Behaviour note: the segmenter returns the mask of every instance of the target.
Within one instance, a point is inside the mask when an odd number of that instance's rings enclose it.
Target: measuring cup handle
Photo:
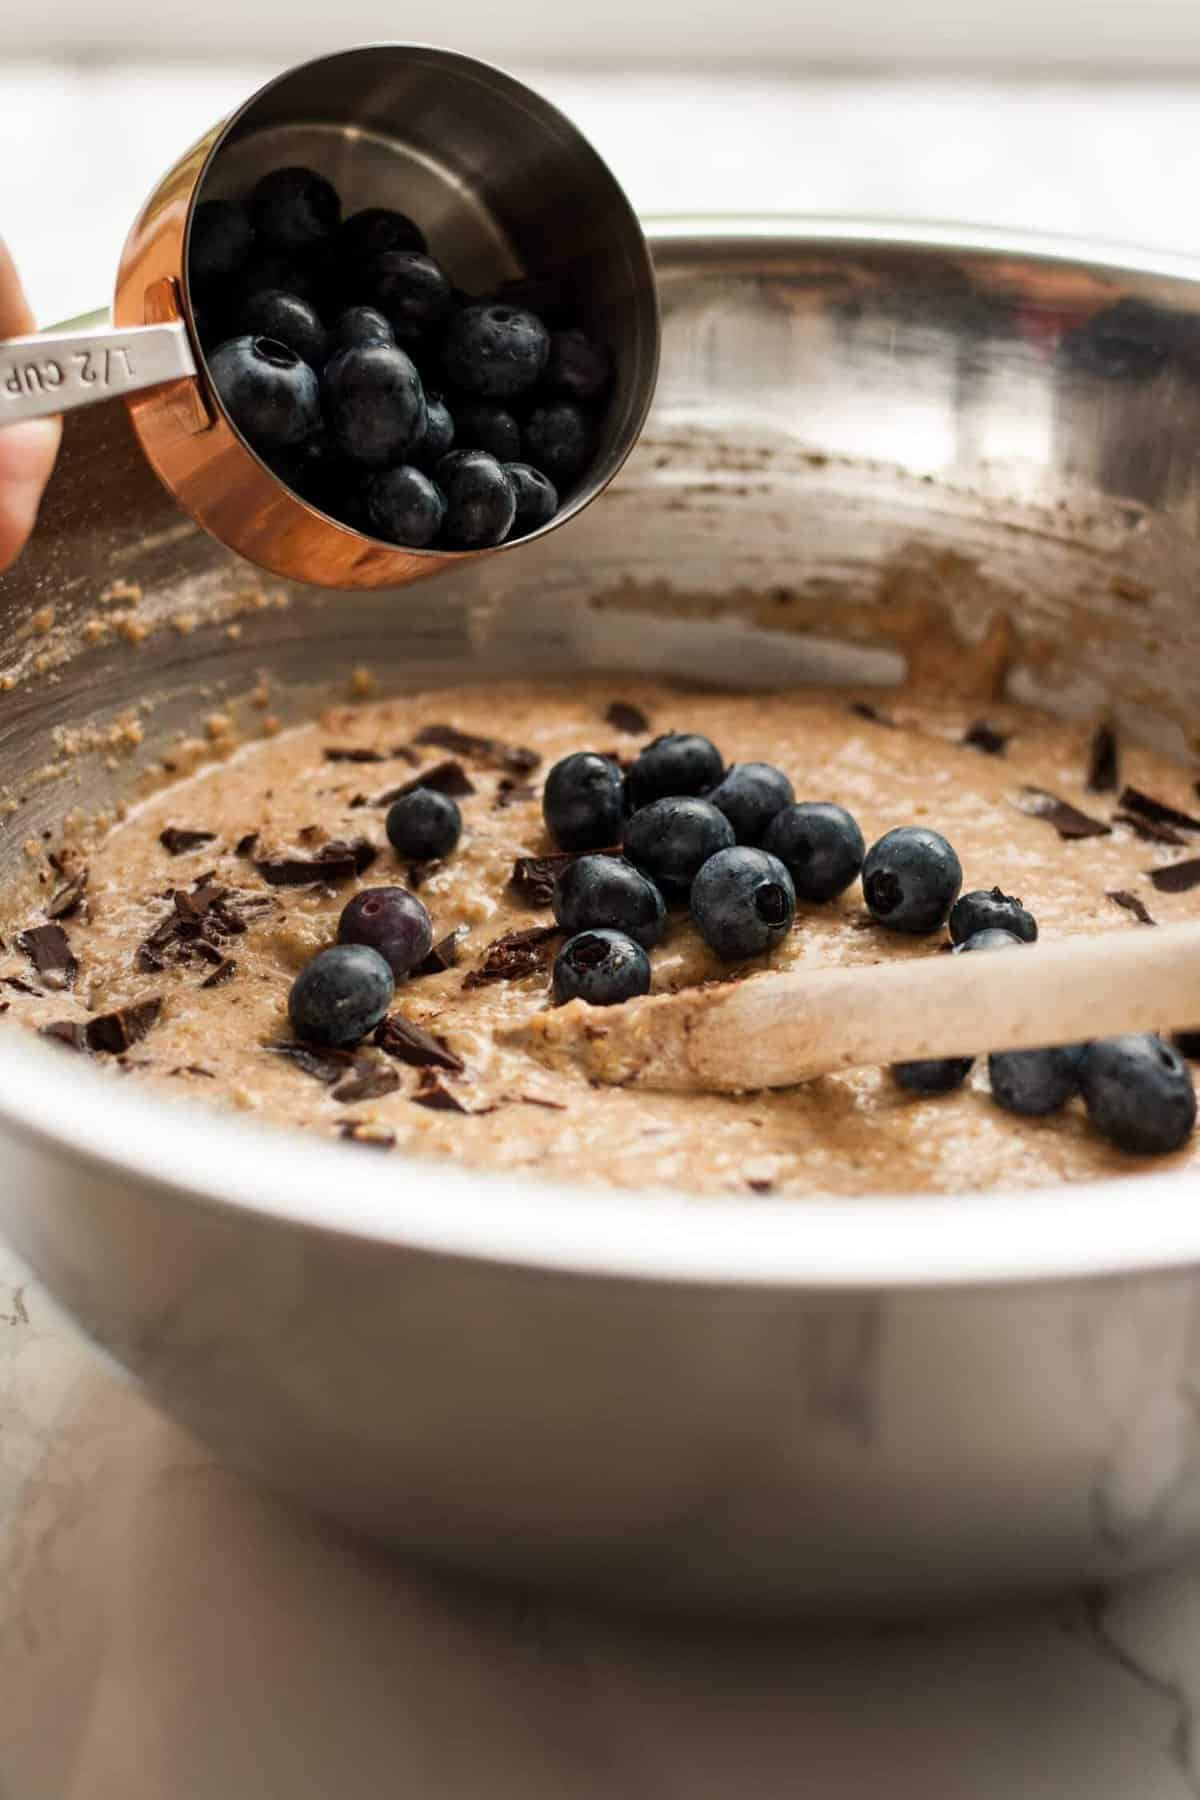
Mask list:
[[[102,326],[50,332],[0,340],[0,429],[17,422],[55,414],[167,381],[196,375],[196,364],[183,321],[126,328]]]

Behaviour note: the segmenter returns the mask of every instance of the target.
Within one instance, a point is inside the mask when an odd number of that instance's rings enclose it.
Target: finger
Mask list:
[[[34,318],[25,297],[15,265],[5,243],[0,238],[0,336],[15,336],[33,332],[36,328]]]
[[[0,572],[9,566],[19,554],[33,528],[41,497],[54,465],[61,434],[61,420],[54,418],[24,422],[0,431]],[[23,335],[34,331],[36,325],[7,246],[0,239],[0,337]]]
[[[0,431],[0,571],[6,569],[19,554],[33,529],[44,489],[52,471],[61,435],[61,422],[56,417],[25,422]]]

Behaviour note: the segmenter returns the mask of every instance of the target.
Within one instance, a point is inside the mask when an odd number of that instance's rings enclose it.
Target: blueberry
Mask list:
[[[902,1087],[915,1093],[929,1095],[949,1092],[961,1086],[970,1072],[975,1059],[970,1056],[932,1059],[921,1059],[894,1064],[891,1071],[894,1079]]]
[[[271,248],[293,254],[310,252],[324,245],[338,228],[341,210],[339,197],[331,183],[314,171],[301,167],[285,167],[270,172],[257,183],[251,198],[251,217],[259,236]]]
[[[1020,899],[1004,894],[998,886],[988,890],[975,890],[962,895],[954,904],[949,913],[948,925],[951,941],[958,944],[987,927],[1007,930],[1024,942],[1035,942],[1038,936],[1038,928],[1034,916],[1024,908]]]
[[[405,888],[398,885],[364,889],[348,903],[340,916],[337,935],[339,943],[365,945],[376,951],[389,966],[396,980],[404,979],[429,953],[433,942],[432,920],[425,906]]]
[[[737,960],[763,953],[781,941],[791,927],[795,914],[795,894],[790,875],[779,859],[760,849],[740,845],[718,851],[701,866],[692,884],[689,903],[693,921],[711,949],[725,960]]]
[[[420,787],[398,798],[389,809],[386,820],[387,836],[398,854],[420,860],[440,859],[450,854],[458,843],[462,828],[461,814],[455,799],[435,789]]]
[[[794,802],[794,790],[788,777],[773,765],[757,762],[731,765],[717,785],[706,793],[706,798],[728,817],[740,844],[758,844],[771,821],[783,809]]]
[[[337,316],[330,335],[330,347],[332,351],[360,347],[370,344],[395,345],[391,327],[384,315],[374,308],[357,304],[346,309]]]
[[[708,737],[693,733],[671,732],[658,737],[643,749],[629,769],[627,783],[631,807],[638,808],[663,797],[704,793],[721,781],[726,769],[721,754]]]
[[[492,303],[519,308],[533,313],[551,328],[565,327],[572,322],[576,309],[567,284],[554,275],[537,275],[518,278],[501,284],[483,298]]]
[[[889,928],[910,933],[929,933],[943,924],[962,884],[962,870],[958,857],[944,836],[923,827],[900,827],[888,832],[871,847],[863,863],[862,882],[865,901],[875,920]]]
[[[624,847],[627,857],[667,893],[686,893],[704,864],[719,851],[731,848],[735,843],[733,828],[723,814],[705,800],[685,795],[660,798],[634,812],[625,829]]]
[[[954,946],[954,955],[972,952],[1005,949],[1015,947],[1022,947],[1024,941],[1013,932],[1001,927],[988,927],[975,933]]]
[[[623,932],[647,949],[661,940],[666,928],[666,909],[659,889],[632,865],[619,857],[599,855],[582,855],[564,869],[555,883],[554,914],[557,922],[570,935],[591,928],[610,928]]]
[[[381,255],[393,251],[407,251],[426,252],[427,244],[423,232],[413,220],[401,212],[379,207],[371,207],[358,211],[345,219],[338,234],[336,246],[337,258],[345,265],[366,265]]]
[[[381,537],[412,548],[422,548],[431,543],[441,526],[446,510],[445,497],[432,480],[418,469],[408,465],[399,465],[372,475],[366,488],[366,508],[371,524]]]
[[[591,421],[578,405],[569,401],[558,401],[537,408],[526,423],[522,440],[523,458],[544,472],[562,492],[582,475],[592,458],[594,435]]]
[[[596,850],[618,843],[622,832],[624,808],[624,784],[620,769],[611,759],[591,752],[576,752],[556,762],[547,775],[543,795],[543,815],[548,832],[559,846],[566,850]]]
[[[454,415],[456,445],[464,449],[474,448],[486,451],[503,464],[518,459],[520,448],[520,428],[514,416],[503,407],[492,402],[467,400],[456,404]]]
[[[245,335],[221,344],[208,360],[210,377],[233,423],[256,448],[268,450],[298,443],[320,424],[320,390],[316,375],[290,348],[272,339]]]
[[[326,420],[337,447],[354,461],[378,468],[401,458],[420,441],[426,427],[426,406],[422,385],[414,364],[402,350],[377,343],[338,352],[327,364],[322,383]]]
[[[244,299],[264,290],[277,290],[295,294],[316,305],[322,300],[325,270],[319,258],[297,256],[259,246],[251,256],[236,284],[238,295]]]
[[[303,970],[290,989],[288,1006],[290,1020],[297,1037],[318,1045],[345,1046],[357,1043],[385,1017],[394,993],[394,977],[386,960],[374,949],[361,944],[341,944],[320,952]]]
[[[388,251],[372,261],[364,271],[362,286],[364,297],[387,318],[397,342],[402,345],[415,344],[435,331],[445,318],[452,304],[452,286],[439,265],[423,253],[414,251]]]
[[[504,468],[513,487],[516,498],[516,513],[510,536],[517,537],[534,531],[549,522],[558,510],[558,494],[550,480],[539,471],[524,463],[505,461]]]
[[[446,497],[447,509],[444,524],[444,540],[453,548],[474,549],[499,544],[509,534],[515,515],[516,501],[513,487],[499,462],[482,450],[456,450],[436,464],[436,479]]]
[[[1057,1111],[1079,1091],[1082,1066],[1087,1046],[1077,1045],[991,1053],[988,1059],[992,1096],[1004,1109],[1026,1116],[1042,1116]]]
[[[281,480],[308,502],[334,517],[343,517],[360,488],[361,472],[338,453],[324,432],[316,431],[297,445],[278,451],[271,457],[271,467]]]
[[[255,235],[249,216],[241,205],[225,200],[201,201],[194,210],[190,228],[188,262],[189,277],[193,285],[203,288],[228,282],[242,270],[253,248]]]
[[[466,392],[492,401],[512,398],[534,387],[545,369],[549,348],[549,335],[540,318],[528,310],[501,302],[491,301],[465,307],[451,318],[443,348],[443,362],[453,383]]]
[[[595,400],[607,387],[611,374],[611,361],[607,351],[577,328],[552,333],[543,380],[544,388],[554,395],[577,401]]]
[[[841,807],[827,802],[807,802],[783,807],[770,822],[762,838],[762,847],[778,857],[789,870],[798,898],[810,902],[826,902],[844,891],[861,871],[865,852],[863,835],[855,819]]]
[[[236,315],[235,323],[238,333],[271,338],[288,346],[309,366],[319,372],[326,360],[328,337],[319,315],[310,301],[277,289],[263,289],[243,301]]]
[[[1196,1118],[1196,1098],[1191,1076],[1181,1053],[1157,1036],[1130,1034],[1089,1044],[1082,1063],[1081,1087],[1092,1125],[1120,1149],[1139,1154],[1161,1154],[1177,1149],[1190,1137]]]
[[[643,948],[631,938],[615,930],[597,929],[582,932],[570,938],[559,951],[553,967],[552,990],[555,1001],[561,1004],[578,998],[591,1005],[618,1004],[648,992],[651,978],[650,964]]]
[[[428,472],[450,453],[455,441],[455,421],[442,398],[426,389],[426,426],[424,434],[410,454],[413,461]]]

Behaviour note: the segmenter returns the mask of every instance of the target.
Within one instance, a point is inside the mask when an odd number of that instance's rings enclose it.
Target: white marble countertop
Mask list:
[[[17,1263],[0,1250],[0,1800],[302,1800],[401,1794],[436,1800],[725,1800],[810,1794],[837,1800],[1177,1800],[1200,1794],[1200,1562],[1106,1596],[1079,1596],[986,1619],[832,1631],[636,1625],[436,1579],[350,1544],[222,1472],[89,1354]],[[968,217],[1189,249],[1199,245],[1197,92],[1189,87],[995,86],[946,82],[605,79],[556,73],[538,79],[594,136],[643,210],[840,210]],[[66,316],[104,299],[127,221],[162,165],[269,70],[242,67],[78,68],[10,63],[0,73],[0,229],[14,245],[43,320]]]

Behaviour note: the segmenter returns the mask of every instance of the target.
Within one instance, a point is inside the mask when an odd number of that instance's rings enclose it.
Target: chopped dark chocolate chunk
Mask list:
[[[1150,914],[1142,900],[1135,894],[1127,890],[1106,891],[1106,898],[1133,915],[1141,924],[1153,926],[1157,923]]]
[[[365,1121],[348,1120],[341,1123],[338,1128],[339,1136],[346,1140],[369,1147],[384,1150],[394,1147],[396,1140],[395,1132],[391,1128]]]
[[[854,701],[849,704],[849,710],[858,717],[885,727],[893,729],[897,728],[896,721],[873,704],[865,701]]]
[[[1153,824],[1164,825],[1187,831],[1200,831],[1200,820],[1131,786],[1125,786],[1119,795],[1118,806],[1125,812],[1135,814]]]
[[[68,878],[52,895],[46,907],[47,916],[53,921],[73,916],[80,908],[89,882],[89,869],[85,866]]]
[[[67,934],[60,924],[53,922],[30,928],[18,934],[15,944],[31,961],[47,988],[62,992],[73,986],[79,967],[78,961],[71,949]]]
[[[347,853],[352,857],[356,874],[362,875],[374,864],[379,854],[379,847],[362,835],[350,840],[330,840],[318,855],[339,859]]]
[[[172,1076],[189,1075],[199,1078],[216,1079],[215,1072],[200,1064],[193,1063],[188,1065],[178,1066],[168,1071]]]
[[[1172,826],[1156,822],[1129,812],[1118,811],[1113,814],[1113,823],[1124,825],[1133,831],[1141,840],[1179,847],[1186,845],[1187,839]]]
[[[443,973],[456,966],[459,960],[459,948],[462,941],[468,934],[468,927],[461,926],[454,929],[435,945],[427,956],[410,972],[410,980],[417,977]]]
[[[1097,793],[1116,791],[1119,780],[1119,762],[1116,734],[1109,725],[1102,723],[1095,729],[1090,744],[1086,784],[1088,791]]]
[[[453,1073],[463,1073],[465,1065],[462,1060],[446,1043],[444,1039],[435,1036],[401,1014],[395,1014],[381,1021],[374,1031],[374,1043],[388,1055],[414,1066],[428,1068],[441,1068]]]
[[[1200,858],[1195,858],[1146,871],[1152,883],[1159,891],[1172,894],[1187,892],[1200,885]]]
[[[1015,805],[1025,814],[1043,820],[1054,828],[1062,840],[1071,841],[1111,834],[1112,827],[1109,823],[1090,817],[1068,802],[1045,790],[1031,786],[1024,786]]]
[[[361,1065],[356,1067],[346,1080],[333,1089],[332,1098],[339,1103],[351,1104],[380,1098],[396,1090],[400,1084],[400,1077],[396,1070],[382,1062],[368,1062],[364,1059]]]
[[[535,798],[539,790],[531,784],[519,781],[512,777],[504,776],[499,781],[493,801],[493,810],[504,810],[512,806]]]
[[[748,1189],[756,1194],[765,1195],[774,1191],[775,1184],[770,1178],[748,1178],[747,1183]],[[986,752],[992,755],[999,752]]]
[[[351,841],[331,840],[325,844],[310,858],[285,854],[255,859],[254,868],[273,887],[297,887],[344,881],[364,872],[378,856],[378,849],[363,837]]]
[[[332,1085],[352,1070],[356,1059],[352,1052],[331,1048],[320,1049],[290,1040],[273,1040],[264,1043],[263,1048],[268,1052],[288,1059],[307,1074],[326,1085]]]
[[[223,985],[233,978],[237,970],[237,964],[235,959],[227,957],[219,959],[209,975],[205,977],[200,986],[205,989],[215,988]]]
[[[40,1027],[38,1033],[41,1037],[63,1044],[67,1047],[81,1052],[87,1049],[86,1029],[83,1023],[70,1020],[51,1021]]]
[[[537,768],[542,760],[540,754],[526,747],[508,745],[499,740],[464,732],[450,725],[436,724],[424,727],[414,735],[414,745],[432,745],[446,750],[455,755],[475,759],[515,774],[525,774]]]
[[[567,1102],[544,1096],[526,1093],[522,1093],[511,1097],[520,1103],[531,1105],[549,1110],[568,1111]]]
[[[484,1114],[497,1110],[494,1104],[473,1107],[466,1105],[434,1070],[428,1068],[423,1074],[417,1090],[411,1097],[414,1103],[430,1109],[454,1112],[460,1114]]]
[[[433,1110],[451,1111],[465,1115],[469,1110],[443,1081],[433,1072],[429,1071],[412,1097],[414,1103]]]
[[[627,735],[638,736],[647,734],[650,729],[650,720],[641,708],[634,704],[618,700],[611,703],[604,714],[605,721],[615,729]]]
[[[7,976],[2,979],[2,985],[24,995],[36,997],[44,997],[44,990],[35,987],[19,976]]]
[[[470,990],[499,980],[514,980],[544,972],[551,963],[551,944],[561,935],[556,925],[509,932],[489,945],[479,966],[468,973],[463,982],[464,990]]]
[[[446,760],[421,771],[410,780],[389,790],[377,797],[373,804],[380,806],[390,805],[396,800],[421,788],[429,788],[453,798],[469,797],[477,791],[461,763],[455,760]]]
[[[186,853],[214,841],[217,833],[202,829],[192,829],[169,826],[159,834],[159,842],[168,853],[174,856]]]
[[[532,906],[548,906],[552,903],[557,877],[576,860],[580,852],[567,851],[537,856],[518,857],[514,862],[508,885],[510,892],[517,898]]]
[[[411,863],[408,868],[408,886],[414,891],[420,889],[431,877],[445,866],[444,860],[435,858]]]
[[[162,999],[156,996],[89,1019],[84,1028],[86,1047],[93,1052],[119,1055],[143,1038],[159,1019],[162,1009]]]
[[[964,746],[974,748],[985,754],[998,756],[1004,754],[1011,734],[999,730],[982,718],[971,723],[965,731],[962,741]]]
[[[378,749],[358,746],[324,746],[322,752],[324,759],[331,763],[346,763],[361,764],[380,763],[389,759],[386,753]]]
[[[252,855],[259,842],[259,833],[251,830],[240,837],[235,845],[235,854],[241,857],[248,857]]]
[[[227,889],[207,876],[200,877],[190,891],[179,889],[167,890],[173,907],[140,945],[136,954],[137,967],[155,973],[163,968],[167,957],[205,961],[214,967],[221,963],[224,953],[219,947],[228,937],[244,935],[248,927],[246,916],[275,908],[279,904],[270,896]]]

